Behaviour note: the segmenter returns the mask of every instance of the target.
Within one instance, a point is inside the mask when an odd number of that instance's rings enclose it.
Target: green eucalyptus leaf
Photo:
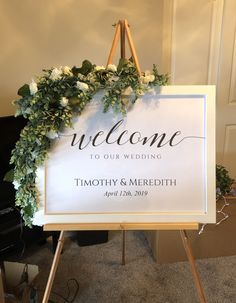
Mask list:
[[[21,115],[22,115],[22,110],[19,108],[18,108],[15,113],[15,117],[17,117]]]
[[[18,94],[19,95],[23,97],[26,97],[30,95],[30,89],[28,84],[24,84],[20,89],[19,87]]]
[[[9,182],[13,182],[14,180],[14,169],[12,169],[8,171],[5,175],[3,180]]]
[[[85,76],[93,70],[93,66],[91,62],[87,60],[84,60],[82,64],[81,70],[81,74],[85,75]]]
[[[87,76],[93,69],[94,65],[89,61],[87,60],[85,60],[82,62],[82,66],[79,68],[78,68],[74,66],[72,69],[72,72],[76,77],[79,73],[85,76]]]
[[[120,72],[121,72],[124,67],[126,66],[129,61],[127,59],[123,58],[122,57],[119,61],[117,68],[117,71]]]
[[[71,70],[74,76],[77,76],[79,72],[80,68],[77,68],[75,65],[74,68],[73,66]]]
[[[75,93],[75,89],[73,87],[71,88],[72,87],[69,88],[65,91],[64,96],[68,98],[73,97]]]

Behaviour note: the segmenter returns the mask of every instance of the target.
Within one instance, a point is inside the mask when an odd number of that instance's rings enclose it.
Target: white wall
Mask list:
[[[40,74],[42,69],[54,66],[67,65],[71,66],[80,64],[86,58],[99,65],[105,65],[110,48],[114,33],[113,24],[120,19],[127,19],[131,26],[131,31],[135,44],[142,70],[150,68],[154,62],[161,66],[162,50],[162,32],[163,0],[149,0],[145,1],[137,0],[52,0],[42,0],[38,1],[26,0],[0,0],[0,39],[1,43],[0,56],[0,116],[13,114],[15,110],[11,103],[12,99],[16,98],[17,91],[20,86],[31,81],[32,76]]]

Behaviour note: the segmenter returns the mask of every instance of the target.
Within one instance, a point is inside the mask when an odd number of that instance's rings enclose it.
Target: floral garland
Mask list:
[[[147,71],[140,77],[137,72],[135,65],[130,61],[121,59],[118,66],[111,64],[106,67],[94,65],[87,60],[85,60],[80,68],[74,67],[72,69],[68,67],[53,68],[48,70],[44,70],[44,74],[35,81],[24,85],[18,90],[18,94],[21,98],[13,102],[17,107],[16,116],[21,115],[29,121],[21,132],[20,137],[12,153],[10,163],[14,165],[14,170],[12,174],[8,174],[5,179],[13,181],[16,191],[16,205],[20,207],[22,215],[26,225],[31,226],[33,217],[38,208],[38,193],[35,184],[37,168],[43,164],[47,156],[47,153],[53,141],[65,127],[72,127],[72,121],[73,117],[81,114],[85,107],[99,90],[104,89],[105,93],[102,99],[105,113],[112,107],[115,113],[121,113],[126,114],[127,108],[137,100],[136,99],[155,86],[159,86],[166,85],[168,81],[168,76],[159,74],[154,64],[152,73]]]

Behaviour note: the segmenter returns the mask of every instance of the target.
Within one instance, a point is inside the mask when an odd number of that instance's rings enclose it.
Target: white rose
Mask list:
[[[81,90],[82,91],[86,91],[90,88],[89,87],[86,83],[78,81],[77,82],[77,88]]]
[[[140,79],[141,83],[148,84],[149,83],[147,78],[145,76],[141,76]]]
[[[147,84],[150,82],[153,82],[155,80],[155,76],[153,75],[144,75],[146,76],[141,76],[140,79],[142,83]]]
[[[35,95],[36,94],[38,90],[37,84],[32,78],[32,81],[29,86],[30,92],[31,95]]]
[[[62,70],[57,68],[54,68],[51,73],[50,78],[50,79],[54,81],[60,79],[62,75]]]
[[[62,69],[64,74],[68,75],[72,75],[71,68],[68,66],[64,66]]]
[[[105,67],[103,66],[96,66],[95,69],[97,71],[101,70],[105,70]]]
[[[52,131],[50,131],[46,134],[46,138],[47,137],[50,139],[54,139],[58,138],[58,134],[54,131],[50,130]]]
[[[69,102],[68,98],[64,97],[63,96],[60,100],[60,105],[64,107],[67,106],[68,102]]]
[[[107,66],[107,70],[114,72],[118,71],[117,70],[117,69],[116,65],[112,64],[110,64]]]
[[[20,184],[18,181],[13,181],[14,188],[17,190],[19,188]]]
[[[153,75],[149,75],[149,82],[153,82],[155,80],[155,76]]]

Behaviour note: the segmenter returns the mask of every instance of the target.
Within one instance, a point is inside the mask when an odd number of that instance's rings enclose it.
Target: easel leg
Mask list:
[[[59,237],[57,246],[53,261],[48,279],[44,295],[42,303],[48,303],[53,283],[58,265],[60,257],[64,242],[64,235],[65,231],[61,231]]]
[[[188,258],[190,265],[192,273],[197,290],[199,299],[201,303],[207,303],[207,302],[203,288],[201,282],[199,275],[197,271],[195,261],[192,252],[191,245],[186,232],[185,230],[181,230],[180,232],[184,248],[185,248],[186,254]]]
[[[122,232],[122,265],[125,265],[125,256],[126,242],[126,232],[124,229]]]

